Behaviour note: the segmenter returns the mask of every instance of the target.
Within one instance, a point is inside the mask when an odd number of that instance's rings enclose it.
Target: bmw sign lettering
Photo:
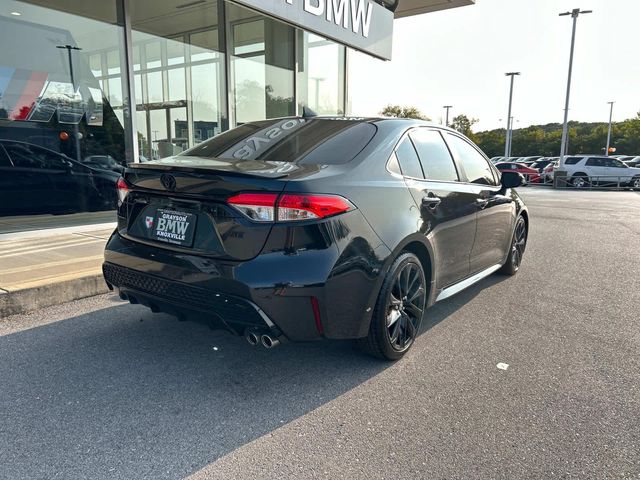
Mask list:
[[[387,60],[391,58],[394,13],[373,0],[238,0],[238,2],[294,25],[332,39],[336,41],[374,56]]]

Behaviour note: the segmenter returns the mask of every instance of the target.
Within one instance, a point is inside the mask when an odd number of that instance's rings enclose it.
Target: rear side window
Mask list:
[[[573,165],[578,163],[583,159],[580,157],[566,157],[564,163],[567,165]]]
[[[489,163],[480,152],[468,142],[457,135],[447,133],[447,141],[450,147],[456,152],[459,159],[470,183],[475,183],[494,186],[497,185],[497,180]]]
[[[376,125],[359,120],[320,118],[313,119],[297,118],[288,118],[255,122],[238,127],[206,141],[179,155],[216,159],[226,158],[249,161],[254,160],[303,164],[344,164],[350,161],[364,149],[377,132]]]
[[[409,137],[404,137],[396,148],[396,154],[402,175],[409,177],[417,178],[421,179],[424,178],[419,159],[415,149]]]
[[[430,130],[422,128],[411,131],[410,136],[414,144],[424,171],[425,178],[429,180],[448,181],[458,181],[459,179],[456,168],[450,153],[440,133],[434,130]]]

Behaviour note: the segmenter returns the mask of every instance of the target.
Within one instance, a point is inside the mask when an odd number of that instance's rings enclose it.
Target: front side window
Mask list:
[[[616,168],[626,168],[626,166],[624,163],[619,160],[615,159],[609,159],[609,163],[610,163],[608,166]]]
[[[440,133],[434,130],[429,130],[424,128],[420,128],[410,132],[410,137],[414,144],[424,171],[425,178],[429,180],[448,181],[458,181],[459,179],[456,168],[450,153]]]
[[[456,135],[447,133],[447,141],[449,145],[457,154],[457,158],[461,163],[467,177],[468,182],[494,186],[497,185],[496,181],[489,163],[480,152],[467,141]]]

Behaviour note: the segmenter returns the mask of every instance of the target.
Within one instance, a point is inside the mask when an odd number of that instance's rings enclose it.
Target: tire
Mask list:
[[[584,173],[580,172],[575,174],[571,177],[571,183],[575,188],[579,188],[579,189],[588,187],[590,182],[589,181],[589,177]]]
[[[523,216],[519,216],[516,225],[510,247],[509,254],[505,263],[498,272],[499,273],[505,275],[515,275],[519,270],[524,253],[526,249],[526,245],[528,237],[528,231],[527,224]]]
[[[630,185],[632,189],[633,190],[640,191],[640,176],[635,176],[631,181]]]
[[[427,287],[424,270],[418,257],[411,253],[404,252],[393,263],[384,280],[373,313],[368,336],[358,340],[359,347],[366,353],[385,360],[393,361],[401,359],[414,343],[417,337],[426,305]]]

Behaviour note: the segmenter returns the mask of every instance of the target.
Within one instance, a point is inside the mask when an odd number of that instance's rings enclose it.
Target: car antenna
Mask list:
[[[311,118],[316,117],[319,115],[317,113],[308,107],[303,105],[302,118]]]

